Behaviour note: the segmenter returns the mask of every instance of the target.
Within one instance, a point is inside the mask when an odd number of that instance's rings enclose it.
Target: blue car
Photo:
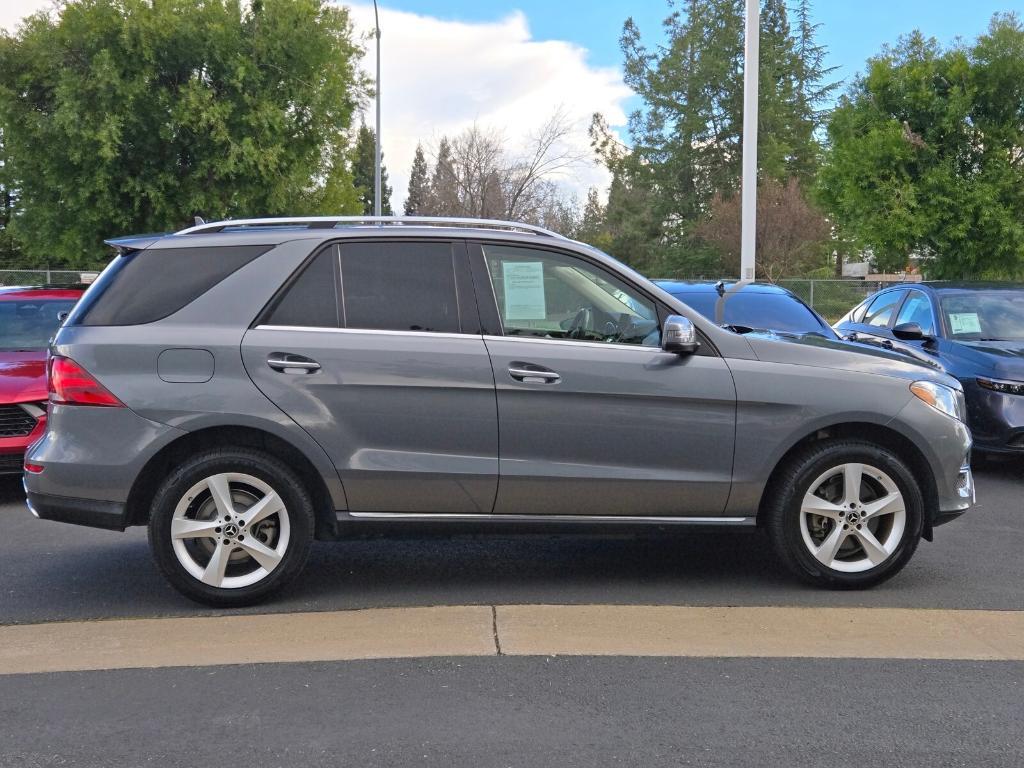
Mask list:
[[[792,292],[777,285],[746,282],[729,282],[656,280],[657,285],[718,325],[743,333],[765,331],[782,335],[799,336],[816,335],[837,341],[838,336],[824,319]]]
[[[969,422],[977,451],[998,453],[1024,453],[1024,284],[925,282],[899,285],[874,293],[835,324],[835,330],[846,339],[878,346],[935,364],[961,381],[965,392]]]

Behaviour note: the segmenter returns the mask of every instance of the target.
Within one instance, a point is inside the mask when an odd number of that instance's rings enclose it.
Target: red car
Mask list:
[[[47,346],[58,327],[64,314],[71,309],[84,291],[78,288],[28,287],[0,288],[0,474],[21,473],[25,449],[45,432],[48,394],[46,376]]]

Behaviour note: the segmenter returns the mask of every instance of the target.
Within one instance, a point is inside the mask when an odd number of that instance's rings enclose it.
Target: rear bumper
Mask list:
[[[122,531],[126,528],[126,507],[124,503],[58,496],[30,492],[26,491],[28,508],[36,518],[93,527]]]

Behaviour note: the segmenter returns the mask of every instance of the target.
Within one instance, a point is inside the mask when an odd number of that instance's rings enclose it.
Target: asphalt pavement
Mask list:
[[[692,765],[699,766],[1019,766],[1024,764],[1024,662],[847,658],[825,647],[819,657],[789,658],[574,656],[490,656],[218,665],[5,675],[0,678],[0,765],[327,766],[425,765],[452,766]],[[880,588],[864,592],[825,592],[796,584],[775,564],[761,535],[750,532],[684,532],[667,535],[415,538],[318,544],[301,579],[284,597],[246,613],[328,612],[388,607],[557,605],[758,606],[1024,610],[1024,461],[987,464],[977,469],[979,505],[966,516],[937,530],[935,543],[923,542],[907,570]],[[226,615],[189,603],[166,586],[151,563],[143,530],[111,533],[35,520],[25,511],[16,480],[0,486],[0,625],[109,619]],[[166,619],[169,633],[180,619]]]
[[[284,595],[249,612],[320,611],[397,606],[531,604],[774,605],[944,608],[1024,610],[1024,461],[999,461],[977,469],[978,505],[959,519],[936,529],[934,543],[922,542],[910,565],[897,577],[872,591],[827,592],[797,583],[775,561],[761,532],[732,529],[722,532],[687,530],[640,536],[476,536],[373,540],[316,544],[304,573]],[[33,519],[25,508],[19,483],[12,478],[0,486],[0,624],[83,619],[217,614],[176,594],[152,565],[144,528],[134,528],[122,534]]]

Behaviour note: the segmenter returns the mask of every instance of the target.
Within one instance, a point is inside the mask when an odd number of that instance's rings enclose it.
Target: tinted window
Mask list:
[[[716,291],[696,293],[673,293],[689,306],[717,324],[741,326],[800,334],[813,333],[832,335],[812,311],[798,299],[788,294],[741,292],[720,297]]]
[[[51,337],[60,325],[59,314],[69,310],[76,304],[74,300],[41,299],[43,300],[12,300],[0,302],[0,350],[45,349]]]
[[[904,294],[904,291],[892,291],[878,295],[870,304],[862,322],[875,327],[887,327]]]
[[[951,338],[969,340],[1024,341],[1024,290],[1018,291],[986,291],[968,292],[941,296],[941,307]]]
[[[453,249],[451,243],[376,243],[368,242],[341,245],[342,308],[342,323],[345,327],[362,329],[437,332],[460,332],[460,325],[455,277]]]
[[[895,325],[907,323],[917,323],[925,334],[934,335],[934,323],[931,303],[929,297],[919,291],[911,291],[901,308],[898,316]]]
[[[509,246],[485,245],[483,249],[505,335],[658,346],[661,342],[656,309],[652,302],[612,275],[580,259],[550,252]]]
[[[171,315],[193,301],[235,271],[269,250],[271,246],[246,245],[209,248],[149,249],[117,257],[103,280],[99,293],[93,292],[82,312],[69,320],[72,324],[95,325],[131,325],[149,323]]]
[[[272,325],[337,328],[340,324],[338,281],[338,246],[331,246],[319,254],[304,269],[277,302],[265,323]]]

